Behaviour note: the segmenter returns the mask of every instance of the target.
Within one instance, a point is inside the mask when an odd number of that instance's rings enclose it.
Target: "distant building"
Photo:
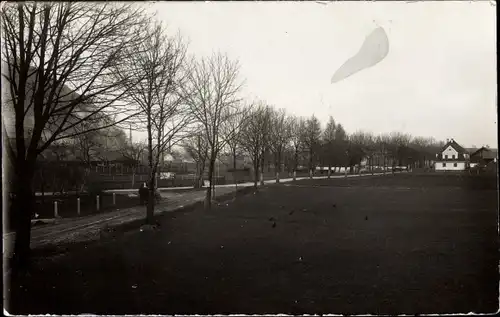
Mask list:
[[[462,171],[468,168],[469,156],[469,152],[457,143],[454,139],[450,139],[444,146],[436,155],[435,170],[438,171]]]
[[[479,166],[484,167],[492,163],[496,163],[497,161],[498,155],[498,151],[495,149],[490,149],[485,147],[481,147],[470,154],[470,167],[472,167]]]

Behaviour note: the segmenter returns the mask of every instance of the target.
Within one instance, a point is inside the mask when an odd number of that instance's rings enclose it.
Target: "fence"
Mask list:
[[[114,166],[110,165],[105,166],[92,166],[90,172],[103,175],[121,175],[144,174],[149,174],[149,167],[147,166],[141,165],[134,168],[122,165],[116,165]],[[163,166],[160,166],[157,168],[158,172],[169,172],[185,174],[188,173],[194,173],[196,170],[196,166],[191,163],[180,163],[178,164],[167,164]]]

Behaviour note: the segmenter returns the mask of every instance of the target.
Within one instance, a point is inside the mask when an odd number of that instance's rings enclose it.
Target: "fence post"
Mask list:
[[[54,201],[54,218],[59,218],[58,211],[58,202],[56,201]]]
[[[279,172],[276,172],[276,183],[279,183],[280,179],[279,176]]]
[[[312,179],[313,177],[313,171],[311,168],[309,171],[309,178]]]
[[[100,197],[98,194],[96,197],[96,208],[98,212],[100,209]]]
[[[80,216],[80,198],[77,198],[77,215]]]
[[[296,181],[296,172],[294,169],[293,174],[293,181]]]
[[[113,205],[116,205],[116,193],[113,193]]]

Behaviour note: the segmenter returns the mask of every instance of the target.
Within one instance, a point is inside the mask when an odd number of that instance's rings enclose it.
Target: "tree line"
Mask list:
[[[319,167],[334,173],[339,166],[350,170],[351,174],[356,166],[358,169],[362,161],[366,161],[366,167],[372,171],[375,167],[382,170],[399,166],[418,168],[429,167],[436,151],[445,144],[430,137],[413,137],[409,134],[398,132],[376,135],[370,132],[358,131],[350,134],[345,131],[343,125],[330,116],[324,128],[316,115],[306,118],[287,114],[284,109],[277,109],[259,100],[241,108],[240,112],[227,120],[224,124],[230,127],[231,137],[224,137],[224,129],[221,130],[222,137],[228,140],[222,152],[233,164],[232,169],[236,170],[237,157],[248,156],[252,162],[254,183],[257,187],[258,180],[262,180],[265,168],[274,170],[279,178],[279,173],[286,172],[290,174],[300,171],[306,171],[312,176]],[[202,169],[208,158],[206,150],[210,145],[198,135],[190,138],[184,145]]]

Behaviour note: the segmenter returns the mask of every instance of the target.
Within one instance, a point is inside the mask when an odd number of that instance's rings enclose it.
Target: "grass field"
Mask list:
[[[159,231],[131,231],[114,238],[89,245],[85,249],[42,261],[26,276],[11,281],[7,309],[10,313],[45,313],[148,314],[281,313],[408,314],[468,312],[495,312],[498,308],[498,271],[497,196],[495,179],[449,176],[399,174],[380,177],[322,180],[308,180],[279,185],[272,185],[206,212],[199,210],[165,215]]]

